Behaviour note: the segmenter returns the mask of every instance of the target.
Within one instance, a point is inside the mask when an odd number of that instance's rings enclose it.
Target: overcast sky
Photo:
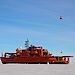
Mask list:
[[[55,54],[57,54],[61,55],[60,53],[61,49],[65,55],[75,55],[75,0],[0,0],[0,51],[7,51],[5,52],[15,51],[16,48],[21,46],[24,47],[24,41],[28,38],[30,40],[30,44],[32,44],[38,46],[42,46]],[[60,16],[64,17],[62,18],[64,19],[59,20]]]

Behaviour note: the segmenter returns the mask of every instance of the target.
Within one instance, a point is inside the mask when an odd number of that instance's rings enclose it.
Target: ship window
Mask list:
[[[63,60],[63,58],[61,57],[59,57],[59,60]]]
[[[56,57],[56,60],[63,60],[63,58],[61,57]]]

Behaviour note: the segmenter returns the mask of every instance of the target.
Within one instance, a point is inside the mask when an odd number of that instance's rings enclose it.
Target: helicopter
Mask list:
[[[60,15],[59,19],[63,19],[62,15],[61,17]]]

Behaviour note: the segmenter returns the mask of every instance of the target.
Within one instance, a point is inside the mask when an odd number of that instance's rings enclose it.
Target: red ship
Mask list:
[[[28,41],[26,41],[26,44],[25,44],[27,48],[25,49],[19,49],[17,48],[15,53],[5,53],[4,56],[1,57],[1,60],[3,64],[11,63],[15,63],[26,64],[48,64],[46,63],[51,64],[68,64],[70,61],[70,57],[74,57],[72,56],[54,56],[49,52],[47,52],[49,51],[41,47],[31,46],[33,45],[29,46],[28,45]]]

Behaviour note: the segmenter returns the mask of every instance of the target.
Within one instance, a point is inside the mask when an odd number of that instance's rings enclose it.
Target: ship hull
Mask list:
[[[13,57],[9,58],[1,57],[1,60],[3,64],[11,63],[15,63],[26,64],[68,64],[70,62],[63,60],[58,61],[60,60],[57,61],[55,58],[51,57]]]

